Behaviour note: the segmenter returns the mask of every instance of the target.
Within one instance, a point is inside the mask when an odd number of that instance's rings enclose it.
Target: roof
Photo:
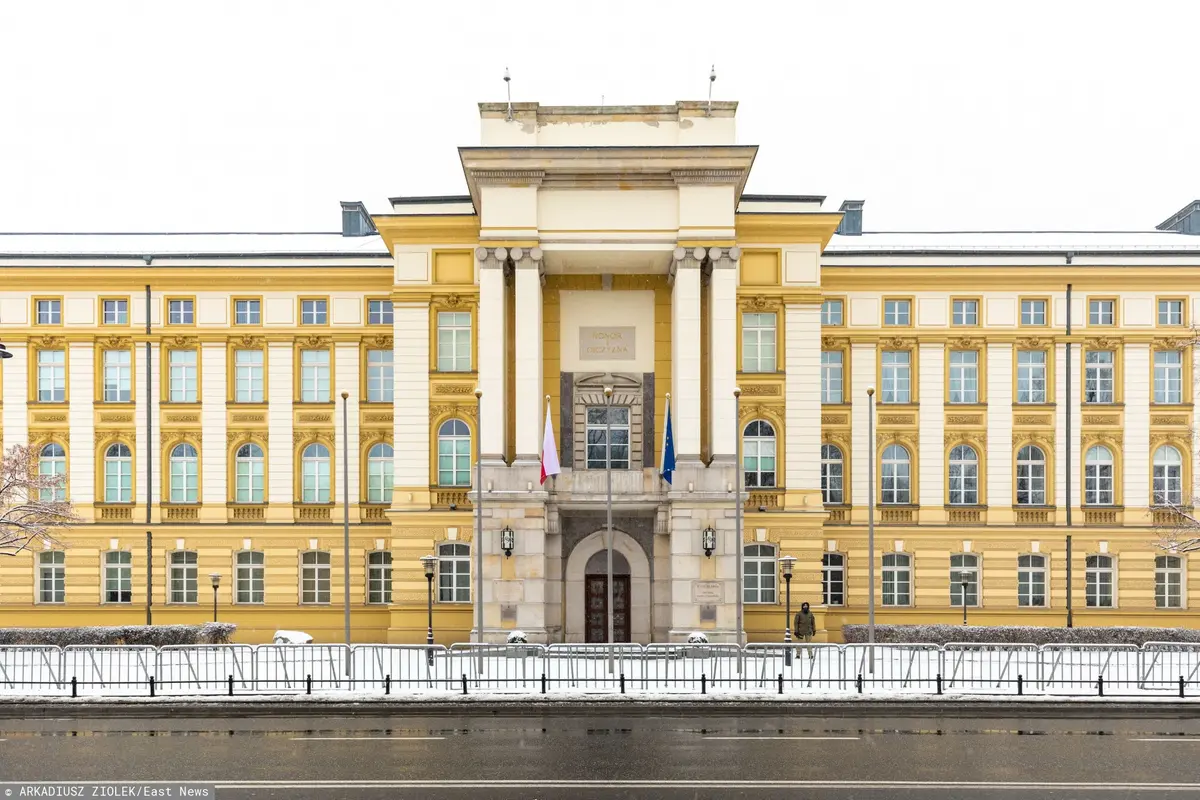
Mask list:
[[[1171,232],[1082,232],[964,231],[960,232],[870,232],[859,235],[835,235],[825,250],[828,255],[851,254],[885,254],[914,255],[930,253],[996,253],[1019,254],[1050,253],[1200,253],[1200,237]]]
[[[171,257],[232,257],[370,256],[390,257],[381,236],[375,235],[347,237],[339,233],[303,233],[0,233],[0,257],[141,257],[146,256]]]

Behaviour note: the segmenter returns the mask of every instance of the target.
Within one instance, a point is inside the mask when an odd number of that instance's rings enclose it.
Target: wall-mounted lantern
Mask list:
[[[511,557],[515,544],[515,534],[511,527],[506,525],[501,532],[501,548],[504,552],[505,557]]]
[[[716,545],[716,532],[713,527],[709,526],[702,531],[701,538],[701,545],[704,551],[705,557],[711,557]]]

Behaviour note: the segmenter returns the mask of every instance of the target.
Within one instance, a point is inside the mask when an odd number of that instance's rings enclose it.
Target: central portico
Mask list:
[[[787,384],[774,395],[756,392],[748,407],[765,415],[811,420],[811,435],[790,436],[778,485],[765,486],[773,511],[800,511],[794,524],[818,537],[824,514],[819,495],[819,254],[838,217],[820,212],[817,198],[742,198],[757,147],[734,144],[734,102],[641,107],[549,108],[531,104],[481,104],[482,146],[459,148],[470,198],[396,198],[391,216],[375,218],[395,255],[397,329],[405,300],[438,278],[429,253],[440,225],[469,214],[477,217],[478,242],[471,253],[478,294],[478,446],[482,461],[484,638],[492,642],[519,628],[534,641],[594,641],[594,620],[605,613],[605,458],[612,447],[616,639],[668,641],[702,629],[715,641],[735,641],[737,591],[735,507],[739,314],[745,301],[781,311],[778,362]],[[437,488],[405,487],[398,460],[393,524],[404,528],[408,512],[436,505]],[[540,486],[540,453],[548,401],[563,473]],[[397,389],[396,416],[398,452],[405,420],[432,402],[427,391]],[[677,465],[671,485],[660,478],[663,422],[669,396]],[[768,260],[756,259],[749,274],[742,264],[745,245],[774,251],[774,276],[763,276]],[[702,552],[701,530],[714,528],[718,544],[710,557]],[[516,533],[512,556],[502,553],[499,532],[507,526]],[[741,298],[738,286],[764,278],[771,282]],[[417,217],[426,228],[423,242],[412,236]],[[743,540],[753,543],[756,531],[747,524]],[[604,400],[604,386],[613,387],[611,406]],[[397,355],[397,386],[405,385]]]

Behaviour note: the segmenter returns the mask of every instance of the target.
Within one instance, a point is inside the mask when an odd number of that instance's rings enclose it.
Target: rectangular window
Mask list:
[[[1181,558],[1176,556],[1158,556],[1155,560],[1155,601],[1156,607],[1161,609],[1182,608],[1183,586],[1183,563]]]
[[[234,354],[234,378],[235,388],[234,397],[236,403],[264,403],[264,352],[260,350],[236,350]]]
[[[887,606],[906,606],[910,604],[911,592],[911,573],[909,556],[904,554],[884,554],[883,559],[882,582],[882,605]]]
[[[171,350],[168,355],[169,367],[169,401],[175,403],[194,403],[198,401],[197,350]]]
[[[1182,353],[1178,351],[1156,351],[1154,355],[1154,402],[1161,404],[1178,404],[1183,402],[1182,381]]]
[[[328,321],[327,306],[327,301],[323,299],[310,299],[301,301],[301,325],[326,325]]]
[[[105,553],[105,604],[130,603],[132,598],[131,586],[132,582],[131,574],[132,554],[128,551],[111,551]]]
[[[438,594],[437,598],[439,603],[471,603],[471,567],[469,546],[465,544],[447,543],[438,546]]]
[[[1018,351],[1018,364],[1017,403],[1028,404],[1038,404],[1047,402],[1046,395],[1046,351]]]
[[[393,324],[393,305],[391,300],[368,300],[368,325],[387,325],[389,326]]]
[[[39,554],[39,603],[65,603],[65,551],[44,551]]]
[[[1086,607],[1097,607],[1110,608],[1114,606],[1114,596],[1113,592],[1114,580],[1113,559],[1109,556],[1088,556],[1086,560]]]
[[[36,301],[36,319],[38,325],[62,325],[61,300],[55,299],[41,299]]]
[[[821,355],[821,402],[825,404],[841,404],[843,400],[843,351],[823,351]]]
[[[471,370],[471,314],[467,312],[437,312],[437,356],[438,372],[463,372]]]
[[[391,403],[393,399],[393,350],[367,350],[367,401],[377,403]]]
[[[131,383],[132,353],[127,350],[109,350],[103,352],[103,400],[107,403],[126,403],[131,402]]]
[[[235,301],[235,325],[261,325],[261,304],[259,300],[255,299],[239,299]]]
[[[1044,326],[1047,324],[1046,313],[1046,300],[1021,300],[1021,317],[1020,324],[1023,326]]]
[[[906,404],[911,402],[911,376],[910,353],[906,351],[883,351],[882,356],[882,389],[880,401],[886,404]]]
[[[1158,326],[1182,326],[1184,323],[1183,304],[1183,300],[1177,299],[1166,299],[1158,301]]]
[[[827,553],[822,556],[823,604],[829,606],[839,606],[844,605],[845,595],[845,565],[844,556],[840,554]]]
[[[824,326],[842,326],[844,323],[844,309],[843,300],[839,299],[830,299],[823,301],[821,309],[821,324]]]
[[[950,558],[950,606],[955,607],[962,607],[964,603],[968,606],[979,606],[979,600],[978,591],[979,587],[978,556],[971,554],[952,554]]]
[[[171,553],[170,562],[170,603],[193,604],[198,602],[198,583],[197,553],[193,551],[176,551]]]
[[[1111,300],[1089,300],[1089,326],[1111,326],[1115,324],[1115,301]]]
[[[265,598],[264,587],[264,553],[256,551],[245,551],[237,553],[236,572],[236,602],[240,604],[262,604]]]
[[[952,301],[952,325],[957,326],[978,326],[978,301],[973,299],[956,300]]]
[[[330,355],[328,350],[301,350],[301,402],[312,403],[318,402],[323,403],[330,401],[330,374],[329,359]]]
[[[1087,404],[1110,404],[1115,402],[1114,387],[1114,371],[1115,353],[1111,351],[1086,351],[1085,356],[1085,382],[1083,402]]]
[[[776,371],[776,315],[772,313],[746,313],[742,314],[743,372],[769,373]]]
[[[66,382],[65,350],[38,350],[37,358],[38,402],[65,402]]]
[[[611,469],[630,469],[630,408],[621,406],[601,406],[586,408],[586,457],[588,469],[606,469],[606,459],[611,458]],[[610,444],[605,438],[611,430],[611,457]]]
[[[104,325],[124,325],[128,324],[128,301],[124,299],[107,299],[102,301],[102,321]]]
[[[246,444],[239,447],[235,455],[235,502],[245,504],[257,504],[264,502],[264,462],[261,448],[252,444]]]
[[[777,573],[775,551],[773,545],[746,545],[743,563],[743,582],[744,602],[756,604],[776,603]]]
[[[1045,558],[1040,555],[1021,555],[1018,561],[1018,605],[1024,607],[1046,607],[1046,577]]]
[[[970,404],[978,403],[978,351],[950,351],[949,403]]]
[[[375,604],[388,604],[392,602],[392,553],[384,551],[368,553],[368,603]]]
[[[194,305],[192,300],[188,299],[168,299],[168,324],[175,325],[189,325],[194,324]]]
[[[330,604],[330,554],[325,551],[310,551],[302,554],[301,586],[302,604]]]
[[[911,324],[911,305],[909,300],[899,299],[884,299],[884,326],[907,326]]]

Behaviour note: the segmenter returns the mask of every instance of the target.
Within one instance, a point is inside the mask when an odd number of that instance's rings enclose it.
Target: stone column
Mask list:
[[[505,248],[492,248],[478,247],[475,252],[479,265],[479,278],[480,292],[478,330],[478,370],[483,422],[479,453],[484,463],[500,464],[504,462],[507,417],[505,408],[507,373],[506,366],[506,292],[504,270],[509,254]]]
[[[736,438],[739,432],[734,422],[735,402],[732,394],[736,384],[738,327],[737,293],[739,248],[735,247],[729,250],[710,248],[708,254],[712,268],[709,284],[708,314],[709,318],[709,441],[713,458],[719,462],[735,463],[736,455]]]
[[[516,462],[527,465],[540,462],[545,402],[543,388],[543,349],[542,250],[535,247],[527,251],[522,248],[513,248],[510,254],[515,265],[515,390]]]
[[[677,462],[699,462],[701,421],[700,404],[701,394],[700,265],[707,253],[701,246],[690,250],[678,246],[674,252],[672,308],[672,395],[671,410],[674,442]]]

